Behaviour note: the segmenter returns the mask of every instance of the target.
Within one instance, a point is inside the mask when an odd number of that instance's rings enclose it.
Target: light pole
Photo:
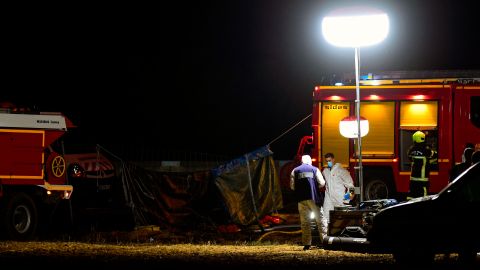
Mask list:
[[[341,47],[351,47],[355,49],[355,70],[356,92],[355,108],[357,129],[357,138],[358,168],[358,182],[360,190],[360,201],[364,200],[363,187],[362,148],[361,138],[362,136],[360,114],[360,85],[359,81],[360,67],[360,47],[368,46],[376,44],[385,39],[389,31],[389,19],[387,14],[380,10],[374,8],[362,7],[350,7],[335,10],[322,19],[322,32],[326,40],[333,45]]]

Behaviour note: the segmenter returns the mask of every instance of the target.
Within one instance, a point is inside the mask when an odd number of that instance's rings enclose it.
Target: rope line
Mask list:
[[[308,115],[304,118],[298,122],[293,126],[291,127],[280,135],[267,144],[269,146],[274,142],[285,135],[285,134],[289,132],[294,128],[313,115],[311,114]]]

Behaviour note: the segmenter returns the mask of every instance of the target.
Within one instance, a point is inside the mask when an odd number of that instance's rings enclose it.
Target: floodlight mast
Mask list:
[[[322,32],[326,40],[333,45],[340,47],[350,47],[355,49],[355,70],[356,92],[355,109],[357,124],[357,142],[358,170],[358,181],[360,192],[360,201],[364,201],[363,186],[362,149],[361,139],[362,135],[360,123],[360,85],[359,81],[360,71],[360,47],[368,46],[376,44],[382,41],[387,37],[389,30],[389,19],[387,14],[380,10],[366,7],[350,7],[335,10],[325,17],[322,22]]]

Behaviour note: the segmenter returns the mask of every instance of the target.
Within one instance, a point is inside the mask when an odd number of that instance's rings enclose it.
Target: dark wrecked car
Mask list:
[[[413,262],[427,264],[433,262],[435,254],[459,253],[459,261],[469,263],[475,263],[477,252],[480,252],[480,226],[476,217],[480,211],[480,165],[478,161],[436,195],[413,199],[381,210],[373,217],[371,229],[367,233],[367,241],[371,247],[382,252],[392,253],[397,263],[406,264]]]

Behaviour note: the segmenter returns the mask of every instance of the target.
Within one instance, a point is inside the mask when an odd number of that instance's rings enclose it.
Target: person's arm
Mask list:
[[[346,189],[354,188],[353,181],[353,180],[350,174],[347,169],[343,169],[342,168],[341,173],[342,171],[341,178]]]
[[[325,179],[324,179],[322,174],[320,170],[317,167],[316,171],[315,176],[316,174],[316,178],[320,188],[324,187],[325,185]]]
[[[429,162],[430,164],[434,164],[437,163],[437,157],[438,155],[436,151],[430,147],[427,147],[428,151],[427,149],[427,157],[429,158]]]
[[[414,161],[413,160],[412,154],[413,144],[412,147],[411,145],[407,151],[407,155],[410,162]]]

